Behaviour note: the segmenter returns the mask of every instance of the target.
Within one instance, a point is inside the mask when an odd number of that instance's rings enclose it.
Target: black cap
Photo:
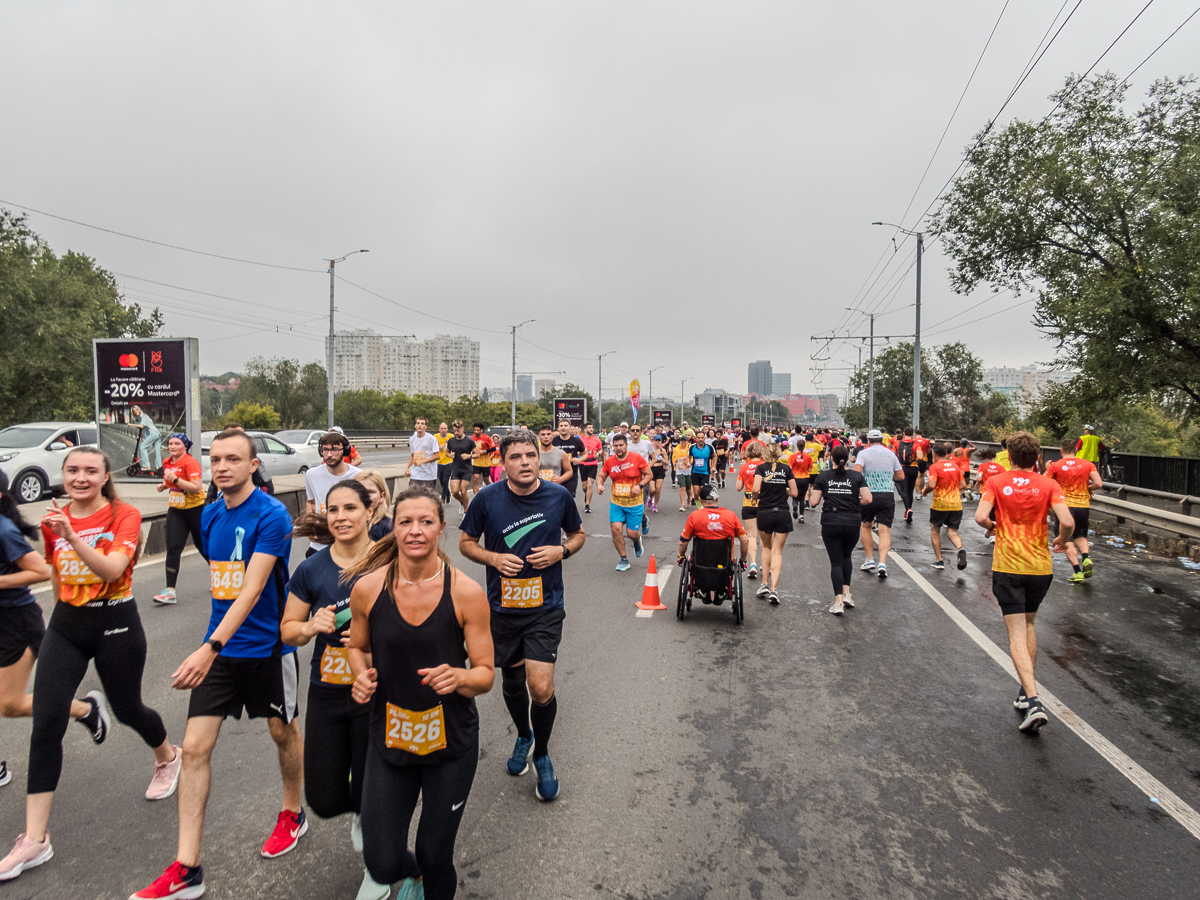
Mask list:
[[[715,488],[710,484],[705,484],[700,488],[699,497],[702,501],[707,500],[718,500],[719,496]]]

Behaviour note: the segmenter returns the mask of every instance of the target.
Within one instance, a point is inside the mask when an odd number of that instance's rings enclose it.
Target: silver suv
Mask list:
[[[62,490],[62,465],[67,452],[74,446],[97,445],[97,431],[95,423],[39,422],[11,426],[0,431],[0,470],[8,476],[11,488],[21,503],[36,502],[48,493]]]

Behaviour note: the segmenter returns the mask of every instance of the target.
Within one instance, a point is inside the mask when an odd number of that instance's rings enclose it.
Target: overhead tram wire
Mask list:
[[[199,250],[143,237],[88,223],[75,219],[16,203],[8,200],[0,199],[0,204],[102,232],[153,245],[217,259],[268,268],[309,273],[325,274],[325,270],[321,270],[270,263]]]
[[[416,314],[462,328],[489,333],[508,335],[506,331],[484,328],[477,325],[468,325],[441,317],[401,303],[372,290],[350,281],[340,275],[335,275],[336,279],[346,284],[388,303]]]
[[[1148,61],[1162,49],[1165,44],[1169,41],[1200,12],[1200,7],[1198,7],[1173,31],[1120,82],[1118,87],[1125,85]]]
[[[926,333],[926,336],[931,336],[948,332],[972,325],[1002,314],[1035,301],[1036,297],[1030,296],[1014,304],[1005,308],[974,319],[945,328]]]

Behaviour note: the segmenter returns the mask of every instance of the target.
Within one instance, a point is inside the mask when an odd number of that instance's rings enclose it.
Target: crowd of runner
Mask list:
[[[489,435],[484,424],[440,423],[436,433],[420,418],[410,444],[407,488],[393,498],[380,474],[350,464],[355,455],[346,435],[332,430],[319,440],[323,464],[305,473],[307,507],[295,521],[257,476],[256,444],[239,427],[227,428],[212,439],[208,498],[186,434],[171,436],[159,490],[168,492],[166,587],[154,600],[174,604],[180,557],[190,537],[209,564],[211,616],[200,644],[173,672],[173,688],[189,692],[187,722],[180,744],[171,742],[160,715],[141,701],[147,645],[131,587],[139,553],[141,514],[117,496],[108,455],[93,447],[74,447],[64,459],[65,504],[54,501],[37,527],[26,524],[6,483],[0,480],[0,702],[8,717],[32,716],[25,829],[0,865],[2,881],[53,857],[48,828],[69,721],[78,721],[100,745],[117,721],[136,730],[154,758],[147,800],[179,796],[178,843],[170,865],[134,898],[197,898],[206,890],[200,856],[216,746],[225,718],[264,718],[277,749],[284,803],[260,853],[270,859],[292,851],[308,828],[305,806],[321,818],[351,815],[350,840],[365,862],[359,900],[383,900],[397,883],[401,900],[453,898],[457,887],[453,850],[479,758],[479,718],[473,698],[492,689],[497,669],[517,738],[504,768],[514,778],[535,769],[535,796],[553,802],[562,790],[548,751],[558,706],[553,679],[565,616],[562,564],[585,545],[583,518],[608,491],[610,534],[622,573],[641,556],[668,476],[679,495],[679,511],[702,510],[720,536],[738,541],[739,563],[763,600],[777,606],[787,537],[818,507],[836,616],[851,608],[852,554],[863,547],[861,571],[885,579],[899,496],[904,524],[914,524],[914,505],[931,495],[929,521],[934,570],[944,569],[943,528],[962,570],[969,563],[960,536],[964,500],[977,501],[974,520],[994,543],[992,589],[1004,615],[1021,690],[1016,701],[1023,731],[1036,731],[1049,720],[1037,693],[1035,616],[1052,582],[1048,518],[1058,521],[1052,549],[1066,551],[1076,583],[1093,574],[1087,538],[1090,493],[1103,485],[1084,439],[1062,442],[1062,458],[1045,466],[1036,437],[1018,432],[972,467],[975,445],[931,442],[911,427],[893,433],[748,427],[620,425],[607,435],[569,424]],[[482,585],[454,566],[440,547],[452,501],[460,508],[459,553],[485,570]],[[298,726],[302,677],[296,648],[312,644],[304,734]],[[56,602],[47,627],[29,586],[50,580]],[[105,691],[74,696],[92,661]],[[306,559],[289,572],[292,540],[307,539]],[[718,489],[736,490],[738,513],[720,507]],[[423,808],[412,850],[406,837],[419,798]],[[679,545],[705,537],[690,516]],[[29,545],[40,529],[43,553]],[[0,763],[0,785],[12,776]]]

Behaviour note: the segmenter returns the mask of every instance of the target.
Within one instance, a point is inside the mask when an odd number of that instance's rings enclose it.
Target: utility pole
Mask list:
[[[692,376],[681,380],[681,389],[680,424],[682,427],[685,406],[684,397],[684,386],[687,380],[692,380]]]
[[[334,351],[335,329],[335,265],[356,253],[368,253],[367,249],[361,249],[336,259],[329,259],[329,288],[330,292],[329,309],[329,343],[327,351],[327,428],[332,429],[335,423],[334,418],[334,368],[335,356]]]
[[[916,270],[915,329],[914,340],[914,369],[913,414],[912,425],[914,430],[919,427],[920,417],[921,375],[921,348],[920,344],[921,326],[921,299],[922,277],[923,233],[917,231]]]
[[[598,355],[598,386],[597,399],[598,415],[596,428],[598,436],[603,430],[603,423],[602,374],[602,360],[606,356],[616,352],[615,350],[604,353]]]
[[[652,384],[653,372],[663,367],[662,365],[649,370],[649,392],[648,396],[649,402],[649,412],[648,429],[653,427],[654,423],[653,418],[653,401]]]
[[[873,364],[874,352],[874,325],[875,313],[869,315],[870,320],[869,339],[869,395],[868,428],[869,430],[873,429],[874,401],[874,368]]]
[[[511,426],[515,431],[516,423],[515,407],[516,405],[516,390],[515,386],[516,370],[516,332],[519,327],[536,321],[536,319],[530,319],[516,325],[510,326],[512,331],[512,375],[510,401],[511,401]]]

